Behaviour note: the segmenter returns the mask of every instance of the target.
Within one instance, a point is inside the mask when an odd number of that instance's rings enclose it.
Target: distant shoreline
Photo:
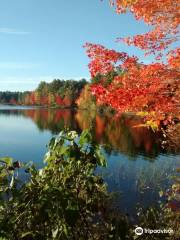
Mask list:
[[[78,109],[78,107],[74,106],[56,106],[40,105],[32,105],[16,104],[4,103],[0,103],[0,106],[4,106],[19,107],[24,107],[35,108],[39,108],[54,109]]]

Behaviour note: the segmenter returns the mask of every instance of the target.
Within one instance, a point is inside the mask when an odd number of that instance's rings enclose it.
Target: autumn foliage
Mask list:
[[[141,35],[137,35],[133,37],[128,37],[123,40],[130,45],[134,45],[142,49],[147,51],[147,53],[156,53],[157,51],[161,51],[165,49],[173,42],[178,40],[178,28],[180,21],[180,4],[179,0],[155,0],[157,1],[151,0],[109,0],[110,4],[115,8],[117,13],[124,13],[129,11],[135,16],[136,20],[143,20],[147,24],[153,27],[151,31],[147,33]]]
[[[22,92],[0,92],[0,103],[6,104],[17,105],[35,105],[39,106],[62,107],[71,107],[76,105],[76,101],[85,85],[86,85],[86,81],[87,80],[83,79],[79,81],[71,80],[64,80],[54,79],[53,81],[49,83],[45,82],[40,82],[38,86],[34,91]]]
[[[126,53],[108,49],[101,45],[97,44],[86,43],[85,48],[90,59],[89,68],[92,79],[96,79],[95,84],[94,81],[91,87],[93,95],[95,95],[98,103],[109,105],[118,111],[118,113],[125,112],[148,112],[147,117],[157,121],[157,125],[162,119],[165,124],[172,121],[175,116],[179,118],[180,83],[179,85],[180,73],[179,69],[180,63],[180,48],[172,49],[171,43],[175,42],[178,38],[178,27],[180,17],[178,11],[178,1],[166,0],[149,1],[139,0],[131,0],[129,1],[123,0],[110,1],[111,5],[115,7],[118,13],[123,13],[130,10],[138,20],[142,20],[153,27],[150,32],[132,37],[118,38],[129,45],[133,45],[145,51],[145,55],[151,54],[155,54],[155,61],[150,64],[141,63],[136,56],[129,56]],[[110,72],[114,74],[112,79],[108,82]]]

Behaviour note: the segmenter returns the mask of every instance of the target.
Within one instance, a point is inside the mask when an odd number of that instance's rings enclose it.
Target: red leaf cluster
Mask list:
[[[91,88],[92,94],[96,96],[97,103],[109,105],[119,112],[136,112],[141,111],[156,112],[156,118],[162,119],[169,114],[177,114],[177,112],[179,101],[179,85],[180,73],[177,67],[178,51],[172,52],[169,58],[171,64],[155,63],[149,64],[147,65],[138,63],[138,59],[135,57],[130,57],[126,54],[113,51],[100,46],[101,45],[86,44],[89,56],[92,56],[92,60],[90,66],[90,71],[93,77],[100,73],[102,77],[101,79],[97,84],[92,84]],[[114,70],[115,72],[117,65],[122,70],[120,74],[117,74],[109,85],[103,85],[104,81],[107,77],[106,72]],[[97,68],[96,60],[99,66],[102,68]],[[105,57],[107,61],[104,61]],[[110,64],[112,68],[109,68]]]
[[[167,119],[171,119],[173,115],[180,116],[180,86],[179,82],[180,76],[180,49],[168,50],[168,48],[173,42],[178,40],[178,28],[180,21],[179,0],[109,0],[112,6],[116,8],[117,13],[124,13],[129,10],[137,20],[142,20],[149,25],[151,25],[153,29],[147,33],[131,37],[121,38],[119,40],[123,41],[129,45],[133,45],[143,50],[148,54],[152,54],[156,55],[156,60],[160,60],[166,53],[167,57],[167,63],[152,63],[147,65],[138,63],[137,57],[130,57],[125,53],[107,49],[101,45],[86,43],[87,54],[90,59],[89,67],[92,78],[101,76],[96,83],[91,85],[91,91],[96,97],[98,103],[109,105],[119,112],[123,112],[130,111],[134,112],[141,111],[154,112],[157,120]],[[116,72],[112,80],[107,84],[108,73]]]

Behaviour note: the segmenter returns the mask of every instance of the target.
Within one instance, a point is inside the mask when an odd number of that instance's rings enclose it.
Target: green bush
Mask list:
[[[130,224],[128,218],[112,207],[112,196],[108,193],[107,188],[101,176],[94,173],[98,166],[102,167],[106,167],[106,161],[101,152],[100,146],[94,142],[89,132],[86,129],[80,136],[74,131],[62,131],[57,138],[53,138],[50,142],[49,146],[49,150],[45,157],[45,164],[43,168],[39,170],[30,164],[22,164],[9,158],[0,158],[0,240],[54,240],[105,240],[112,239],[116,240],[141,239],[179,239],[178,224],[180,219],[178,214],[166,205],[162,205],[159,209],[151,208],[149,210],[141,209],[138,210],[139,219],[138,226],[149,229],[174,229],[174,235],[162,234],[144,234],[140,236],[135,235],[134,231],[136,224]],[[177,178],[168,197],[168,204],[172,204],[174,200],[178,200],[179,186],[179,178]]]
[[[106,166],[106,161],[101,153],[100,148],[92,139],[88,131],[84,131],[79,137],[75,131],[68,132],[62,131],[56,139],[54,138],[50,141],[49,150],[45,158],[46,164],[43,169],[37,170],[34,166],[26,167],[25,171],[28,172],[27,180],[23,182],[19,180],[18,173],[20,166],[19,162],[14,162],[8,158],[1,159],[0,178],[0,236],[5,239],[76,239],[106,239],[111,231],[111,225],[106,222],[103,215],[103,211],[105,211],[107,202],[109,198],[106,187],[102,178],[94,173],[97,166]]]

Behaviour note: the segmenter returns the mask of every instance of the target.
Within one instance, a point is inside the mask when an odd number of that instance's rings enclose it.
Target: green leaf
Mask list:
[[[89,131],[90,130],[85,129],[87,130],[84,130],[80,136],[79,143],[82,147],[83,145],[91,142],[92,141],[92,137]]]
[[[56,238],[59,230],[57,227],[54,231],[53,229],[52,232],[53,238]]]
[[[21,236],[21,238],[24,238],[29,237],[34,235],[32,231],[28,231],[30,232],[23,233]]]
[[[7,164],[7,166],[13,165],[12,164],[13,159],[9,157],[2,157],[4,158],[0,158],[0,162],[4,163],[3,162],[6,164]]]
[[[99,148],[98,147],[95,151],[95,157],[96,155],[98,165],[103,167],[107,167],[107,162],[104,156]]]

